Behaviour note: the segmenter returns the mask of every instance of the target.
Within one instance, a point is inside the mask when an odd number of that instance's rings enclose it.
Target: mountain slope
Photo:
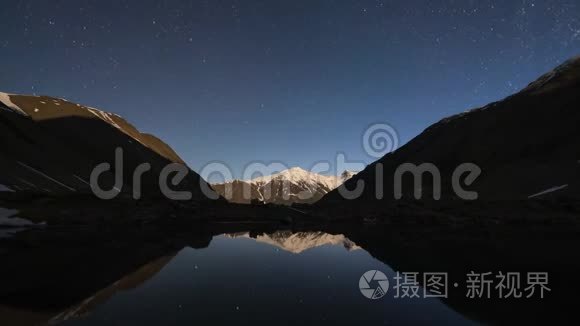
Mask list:
[[[340,185],[355,174],[350,171],[345,171],[339,176],[326,176],[304,170],[298,167],[294,167],[269,176],[258,177],[248,181],[236,180],[226,183],[212,185],[214,190],[229,201],[235,203],[248,204],[252,202],[270,203],[288,205],[295,203],[314,203],[327,193]]]
[[[159,186],[159,174],[166,165],[172,163],[184,164],[183,160],[165,143],[152,135],[141,133],[132,125],[117,115],[57,98],[42,96],[13,95],[0,92],[0,183],[13,190],[30,193],[38,193],[46,195],[67,195],[93,193],[89,184],[91,171],[100,163],[111,163],[111,171],[115,171],[115,148],[123,148],[123,178],[122,192],[130,195],[133,185],[133,173],[138,164],[151,163],[151,170],[142,175],[142,197],[161,197]],[[205,198],[200,189],[200,184],[206,183],[196,173],[190,170],[186,178],[176,187],[171,188],[177,190],[191,190],[195,199]],[[105,190],[112,188],[114,179],[113,172],[102,174],[99,184]]]
[[[470,185],[461,184],[466,190],[477,191],[479,200],[522,200],[538,194],[538,197],[550,196],[580,198],[580,127],[580,58],[575,58],[542,76],[520,92],[501,101],[443,119],[394,152],[387,154],[344,184],[346,189],[354,189],[358,181],[362,181],[366,185],[362,194],[355,202],[394,202],[395,171],[401,164],[408,163],[418,164],[432,163],[439,169],[441,176],[441,198],[446,199],[458,198],[452,187],[452,176],[456,167],[463,163],[473,163],[481,168],[481,175]],[[402,180],[402,199],[412,199],[414,195],[413,177],[405,175]],[[347,201],[336,189],[324,197],[319,203],[329,205]],[[433,179],[426,173],[421,186],[424,198],[433,198]],[[377,168],[383,166],[382,186],[384,193],[382,200],[377,200],[377,185],[374,181],[377,175]]]

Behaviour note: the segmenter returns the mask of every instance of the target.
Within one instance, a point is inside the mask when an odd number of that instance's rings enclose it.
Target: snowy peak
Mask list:
[[[309,179],[312,173],[305,170],[299,167],[295,167],[267,176],[257,177],[248,181],[248,182],[252,183],[256,183],[269,182],[274,179],[279,180],[283,179],[286,180],[302,180]]]
[[[285,180],[296,183],[301,182],[320,183],[328,186],[334,189],[347,180],[356,174],[356,172],[346,170],[339,176],[327,176],[317,173],[308,171],[298,167],[292,167],[292,168],[267,176],[258,177],[245,182],[256,184],[270,182],[273,180]]]
[[[294,184],[317,184],[325,186],[334,189],[339,185],[336,185],[338,179],[334,176],[326,176],[316,173],[305,170],[299,167],[294,167],[269,176],[258,177],[248,181],[249,183],[256,184],[263,184],[268,183],[273,181],[282,182],[288,182]]]
[[[356,173],[349,171],[345,171],[339,176],[327,176],[305,170],[299,167],[294,167],[271,175],[258,177],[247,181],[241,180],[236,180],[226,183],[212,185],[215,190],[231,202],[238,203],[250,203],[256,201],[263,203],[269,203],[289,205],[295,203],[314,203],[327,193],[341,185],[345,181],[351,177]]]

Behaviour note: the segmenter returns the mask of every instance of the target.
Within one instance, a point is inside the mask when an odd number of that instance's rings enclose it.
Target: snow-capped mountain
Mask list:
[[[231,202],[238,203],[269,203],[290,205],[294,203],[314,203],[327,193],[336,188],[356,174],[351,171],[345,171],[339,176],[327,176],[312,172],[310,172],[298,167],[294,167],[272,175],[259,177],[247,181],[241,180],[235,180],[230,182],[211,185],[215,191]]]
[[[93,169],[101,163],[109,163],[112,168],[110,172],[103,173],[99,183],[103,189],[112,189],[115,177],[112,171],[116,170],[115,155],[117,147],[123,149],[122,193],[132,193],[134,168],[143,163],[149,163],[152,169],[142,175],[142,196],[160,196],[159,181],[160,171],[170,163],[184,164],[183,160],[165,143],[153,135],[142,133],[124,119],[118,115],[58,98],[43,96],[17,95],[0,92],[0,172],[0,191],[12,191],[46,195],[64,195],[91,194],[90,175]],[[193,198],[205,198],[200,189],[200,176],[190,170],[188,175],[175,190],[192,190]]]

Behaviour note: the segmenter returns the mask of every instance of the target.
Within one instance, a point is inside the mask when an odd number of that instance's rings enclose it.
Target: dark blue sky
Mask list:
[[[349,160],[372,162],[361,146],[362,133],[371,123],[386,122],[397,128],[402,144],[439,119],[507,96],[569,57],[580,54],[580,5],[577,1],[412,1],[313,1],[251,1],[86,1],[71,1],[3,1],[0,13],[0,91],[61,97],[122,115],[143,131],[157,135],[169,143],[196,171],[209,161],[222,161],[230,165],[238,178],[245,164],[254,161],[278,161],[307,168],[321,160],[334,160],[337,152],[344,152]]]

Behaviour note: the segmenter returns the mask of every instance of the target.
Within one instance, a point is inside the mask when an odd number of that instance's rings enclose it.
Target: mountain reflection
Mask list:
[[[342,234],[330,234],[323,232],[294,232],[287,230],[283,231],[278,231],[271,233],[265,233],[255,236],[255,241],[275,246],[283,250],[297,254],[298,254],[310,249],[326,245],[333,245],[342,246],[348,251],[360,249],[357,245]],[[244,233],[236,233],[226,234],[224,235],[233,238],[242,237],[251,238],[249,231]]]
[[[349,308],[337,314],[346,313],[351,309],[368,309],[356,286],[361,273],[372,267],[384,270],[416,272],[436,271],[449,273],[450,278],[462,280],[468,271],[550,271],[552,295],[542,300],[466,300],[464,287],[449,289],[449,297],[441,302],[453,309],[446,312],[441,308],[430,308],[429,312],[442,310],[431,317],[443,322],[464,324],[473,321],[492,323],[553,320],[554,316],[574,318],[573,298],[579,287],[568,282],[579,272],[577,252],[561,252],[565,246],[577,246],[576,237],[559,233],[558,237],[543,230],[541,234],[524,230],[504,236],[497,234],[493,237],[487,232],[465,234],[462,229],[434,230],[434,226],[412,226],[391,231],[388,226],[364,225],[333,226],[310,230],[282,230],[234,225],[221,225],[201,228],[176,234],[138,232],[129,235],[97,234],[87,230],[78,230],[78,246],[71,248],[58,231],[31,230],[5,243],[1,252],[3,267],[0,271],[0,325],[25,325],[56,324],[64,322],[90,324],[94,313],[99,318],[100,307],[105,307],[122,293],[130,294],[153,291],[150,304],[157,305],[173,296],[190,298],[183,302],[200,301],[195,310],[215,309],[206,296],[211,296],[218,305],[226,299],[204,291],[213,285],[212,276],[244,279],[245,290],[230,289],[229,296],[258,305],[269,305],[266,293],[260,287],[266,282],[267,288],[286,285],[290,292],[300,297],[297,302],[308,302],[314,308],[325,306],[324,290],[310,292],[316,280],[333,280],[330,289],[348,289],[348,297],[338,296]],[[286,272],[284,283],[280,285],[278,280],[264,279],[261,273],[278,275]],[[381,312],[364,311],[371,322],[384,320]],[[296,307],[296,318],[310,318],[314,312]],[[185,282],[172,293],[165,288],[173,282]],[[408,322],[408,315],[393,317],[398,322]],[[271,306],[269,314],[280,314],[279,306]],[[246,297],[245,291],[261,293],[259,297]],[[198,265],[205,267],[204,274],[195,274]],[[322,268],[328,268],[327,274],[314,274]],[[280,256],[273,253],[279,249],[288,255]],[[428,305],[439,307],[439,299]],[[329,268],[327,259],[336,259]],[[189,287],[193,290],[181,293],[181,289]],[[408,307],[402,305],[398,311],[407,311]],[[353,323],[361,318],[351,316]]]
[[[31,278],[24,280],[30,284],[14,284],[0,288],[0,324],[20,325],[57,324],[90,315],[92,311],[109,300],[120,292],[136,289],[155,277],[163,268],[173,260],[182,248],[202,250],[208,247],[214,237],[221,236],[232,239],[241,238],[253,239],[258,243],[270,245],[295,254],[299,254],[307,250],[328,245],[344,247],[347,251],[361,249],[342,234],[330,234],[319,231],[310,231],[294,232],[286,230],[268,232],[254,231],[245,231],[222,233],[218,230],[190,234],[172,244],[154,241],[149,243],[142,249],[126,257],[131,266],[137,266],[134,270],[124,275],[126,265],[118,263],[124,251],[115,252],[103,247],[102,251],[90,245],[83,254],[69,248],[62,248],[53,242],[53,235],[39,231],[31,230],[35,237],[43,238],[35,240],[43,243],[48,240],[49,246],[58,246],[61,255],[71,255],[67,258],[61,257],[62,261],[70,259],[66,264],[57,267],[59,277],[54,277],[56,263],[35,265],[35,272],[46,276],[42,278]],[[6,259],[14,259],[14,263],[5,265],[15,267],[1,270],[0,275],[4,274],[3,281],[16,278],[24,281],[23,275],[16,270],[20,262],[26,260],[34,262],[47,251],[47,247],[43,249],[18,250],[18,256],[6,254]],[[109,275],[119,275],[117,279],[105,287],[98,289],[100,285],[110,279]],[[132,239],[125,239],[120,246],[134,247]],[[50,279],[60,279],[64,282],[53,283]],[[33,295],[35,299],[28,301],[28,295]],[[86,273],[77,272],[82,269],[90,272]]]

